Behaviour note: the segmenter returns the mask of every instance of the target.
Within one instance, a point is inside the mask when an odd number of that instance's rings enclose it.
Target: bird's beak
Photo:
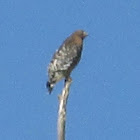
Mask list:
[[[84,33],[84,37],[88,36],[88,33],[84,32],[83,35]]]

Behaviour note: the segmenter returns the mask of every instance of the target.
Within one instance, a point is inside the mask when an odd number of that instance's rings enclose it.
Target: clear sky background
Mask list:
[[[52,95],[48,95],[45,85],[47,79],[46,70],[48,64],[55,50],[60,46],[64,39],[77,29],[83,29],[90,34],[85,40],[82,58],[79,65],[72,73],[73,81],[68,102],[67,109],[66,140],[140,140],[140,0],[134,0],[70,0],[68,1],[60,0],[2,0],[0,2],[0,140],[55,140],[57,136],[56,128],[58,105],[58,95],[61,91],[63,86],[63,81],[57,84]]]

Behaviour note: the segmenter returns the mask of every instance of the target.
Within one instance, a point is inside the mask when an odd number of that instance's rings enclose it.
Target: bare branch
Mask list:
[[[66,115],[66,107],[69,94],[69,90],[72,80],[70,77],[66,80],[64,88],[61,95],[59,95],[59,104],[58,117],[57,128],[58,130],[57,129],[58,133],[58,140],[65,140],[65,129]]]

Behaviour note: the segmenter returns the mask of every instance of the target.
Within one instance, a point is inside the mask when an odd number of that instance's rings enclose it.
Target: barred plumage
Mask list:
[[[83,44],[83,40],[87,35],[87,33],[82,30],[77,30],[79,31],[76,31],[70,36],[66,39],[60,47],[58,51],[57,50],[53,57],[49,65],[48,69],[48,73],[49,79],[46,85],[48,89],[48,90],[50,94],[55,84],[59,81],[64,78],[67,79],[70,75],[70,74],[75,67],[78,63],[81,57],[81,55]]]

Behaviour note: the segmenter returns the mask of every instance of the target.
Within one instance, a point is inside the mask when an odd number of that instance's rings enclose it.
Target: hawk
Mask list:
[[[78,30],[73,33],[64,41],[60,47],[53,56],[53,57],[48,67],[48,75],[49,79],[47,83],[46,82],[46,86],[48,89],[50,95],[52,91],[52,90],[56,83],[60,81],[61,79],[65,78],[66,81],[69,76],[70,78],[70,75],[72,71],[79,62],[80,60],[83,46],[83,42],[84,38],[88,35],[85,31],[81,30]]]

